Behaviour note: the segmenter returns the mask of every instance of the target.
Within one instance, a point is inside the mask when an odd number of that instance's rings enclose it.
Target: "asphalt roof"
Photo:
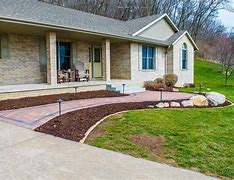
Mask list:
[[[166,41],[163,41],[135,36],[131,35],[142,28],[163,15],[157,15],[140,18],[127,21],[123,21],[110,18],[76,10],[38,1],[39,0],[0,0],[0,18],[7,18],[21,21],[25,21],[33,23],[47,24],[55,26],[69,27],[74,29],[104,34],[118,36],[134,40],[138,40],[142,41],[151,42],[155,44],[165,45],[165,46],[169,45],[172,40],[178,36],[175,35],[180,34],[180,31]]]

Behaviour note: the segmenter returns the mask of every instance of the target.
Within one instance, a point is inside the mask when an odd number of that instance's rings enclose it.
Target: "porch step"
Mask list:
[[[112,83],[109,83],[107,86],[107,90],[118,92],[119,92],[123,93],[123,84],[125,84],[124,89],[124,93],[129,93],[127,94],[139,92],[144,92],[145,90],[145,88],[144,88],[140,85],[136,83],[132,82],[121,82],[117,83],[116,82]]]

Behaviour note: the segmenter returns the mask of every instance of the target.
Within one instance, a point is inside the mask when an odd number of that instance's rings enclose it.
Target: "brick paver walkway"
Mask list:
[[[45,105],[26,108],[18,109],[14,110],[0,111],[0,121],[2,121],[21,126],[27,128],[34,129],[45,123],[50,120],[59,115],[58,112],[58,103],[49,104]],[[160,101],[160,92],[150,91],[144,91],[146,92],[134,93],[129,96],[119,97],[98,98],[79,100],[67,101],[62,103],[62,114],[84,108],[92,107],[107,104],[119,103],[130,102],[156,101]],[[170,92],[163,92],[163,100],[173,100],[184,99],[188,99],[194,95],[190,93]]]

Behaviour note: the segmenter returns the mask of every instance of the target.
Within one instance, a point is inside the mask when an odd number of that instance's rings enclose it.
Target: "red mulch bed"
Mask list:
[[[61,116],[55,118],[36,129],[36,131],[37,131],[48,134],[67,139],[79,142],[85,135],[88,129],[101,119],[111,114],[127,110],[145,109],[149,109],[149,106],[154,106],[159,102],[133,102],[131,103],[123,103],[104,105],[96,107],[88,108],[79,110],[65,114]],[[221,106],[224,106],[228,105],[231,103],[227,102],[226,103]],[[176,102],[180,102],[180,104],[182,100],[178,101],[173,101]]]
[[[59,99],[63,99],[65,101],[77,100],[84,99],[94,98],[113,97],[126,96],[126,94],[122,94],[117,92],[114,92],[102,90],[100,91],[93,91],[74,93],[58,94],[41,96],[33,97],[29,97],[17,99],[4,100],[0,101],[0,111],[5,110],[15,109],[29,107],[54,103]]]

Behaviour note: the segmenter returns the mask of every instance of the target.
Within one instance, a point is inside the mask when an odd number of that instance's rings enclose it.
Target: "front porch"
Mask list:
[[[109,38],[96,34],[89,34],[82,32],[69,31],[60,29],[52,30],[51,28],[43,27],[35,27],[30,25],[0,22],[0,34],[7,38],[8,57],[0,58],[0,90],[1,94],[7,90],[12,91],[19,89],[25,90],[42,89],[70,88],[76,86],[94,86],[104,84],[114,79],[127,80],[131,80],[130,53],[130,42],[114,38]],[[89,74],[90,82],[78,82],[80,79],[73,78],[64,80],[64,84],[58,81],[58,72],[74,72],[76,69],[76,63],[81,61],[84,65],[84,70],[88,70]],[[10,86],[13,86],[13,90],[9,89]]]
[[[129,93],[140,92],[146,90],[137,82],[136,82],[129,80],[112,80],[108,81],[100,80],[95,80],[97,81],[81,82],[74,82],[58,84],[50,85],[46,83],[38,84],[32,84],[16,85],[0,86],[0,102],[1,100],[12,99],[17,99],[27,97],[31,97],[56,94],[70,93],[74,93],[88,91],[108,90],[124,92],[123,91],[123,84],[125,84],[124,91],[125,89],[125,93]]]

